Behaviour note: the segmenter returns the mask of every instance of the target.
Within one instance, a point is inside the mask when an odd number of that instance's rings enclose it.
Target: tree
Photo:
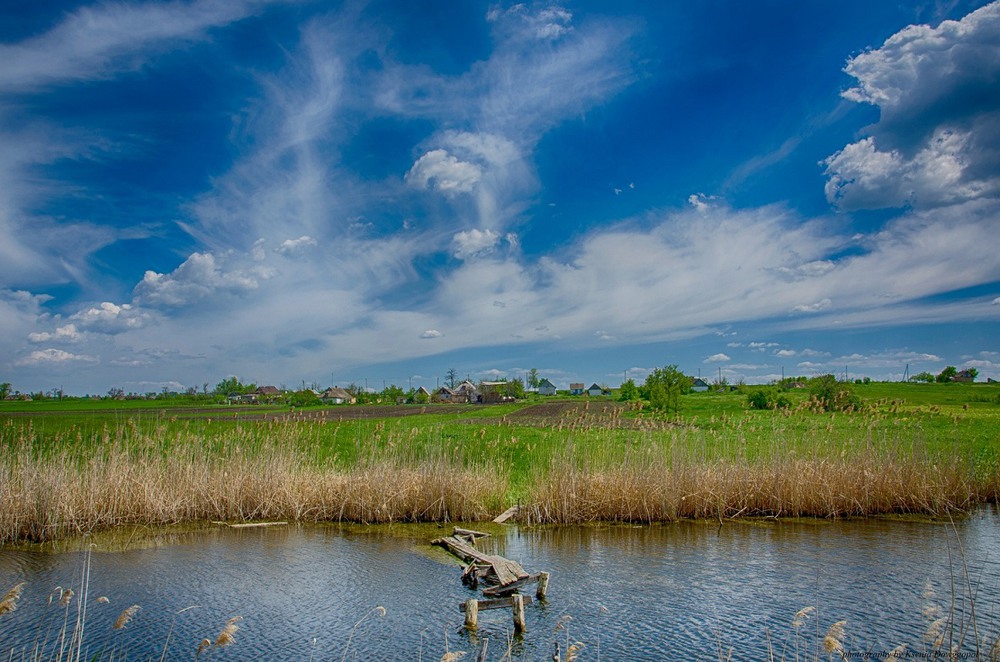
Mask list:
[[[680,396],[688,392],[691,385],[691,380],[679,371],[676,363],[662,368],[656,368],[648,375],[643,387],[644,395],[653,409],[665,411],[679,411],[680,405]]]
[[[939,383],[948,383],[954,381],[957,374],[957,369],[953,366],[948,366],[939,373],[935,379]]]
[[[243,394],[253,389],[248,386],[243,384],[238,377],[232,376],[219,382],[215,387],[214,392],[216,395]]]
[[[809,382],[809,391],[812,397],[819,403],[821,408],[826,411],[845,411],[858,409],[862,405],[860,398],[855,394],[848,383],[838,382],[835,376],[830,374],[813,378]]]
[[[7,396],[11,394],[12,384],[9,382],[0,383],[0,400],[6,399]]]
[[[291,406],[298,407],[314,406],[322,404],[322,402],[315,392],[310,389],[303,389],[292,393],[287,396],[287,401]]]
[[[925,371],[914,375],[909,378],[909,381],[914,382],[920,382],[933,383],[935,380],[935,376],[929,372]]]
[[[450,388],[455,389],[458,378],[458,374],[456,369],[452,368],[447,371],[446,376],[446,382]]]
[[[530,368],[527,378],[527,383],[532,389],[536,389],[539,387],[541,380],[539,376],[538,372],[536,368]]]
[[[639,400],[639,391],[633,379],[630,378],[621,384],[619,391],[619,400],[625,402]]]
[[[395,385],[395,384],[391,384],[384,388],[381,394],[382,399],[387,402],[397,402],[398,400],[406,395],[402,388]]]
[[[507,395],[514,398],[520,399],[525,397],[524,384],[520,378],[516,378],[506,382]]]

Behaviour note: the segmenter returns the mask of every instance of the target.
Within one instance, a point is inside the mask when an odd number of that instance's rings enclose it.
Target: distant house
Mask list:
[[[332,387],[325,390],[319,397],[326,404],[353,404],[356,402],[356,398],[349,392],[342,388],[336,387]]]
[[[954,382],[962,382],[969,383],[974,382],[975,376],[972,371],[967,369],[957,372],[954,378]]]
[[[691,378],[691,391],[696,392],[707,392],[710,388],[710,384],[699,377],[697,378]]]
[[[446,386],[442,386],[434,392],[432,399],[437,402],[464,403],[474,403],[478,401],[480,395],[474,384],[469,381],[463,381],[460,385],[453,389]]]
[[[434,402],[456,402],[458,397],[456,391],[446,386],[442,386],[433,393],[432,398]]]
[[[424,386],[420,386],[415,392],[414,397],[414,401],[419,402],[423,402],[425,403],[431,400],[431,394]]]
[[[570,383],[570,395],[583,395],[585,388],[585,383]]]
[[[261,386],[250,392],[241,394],[237,393],[231,393],[227,395],[227,400],[231,403],[257,404],[261,403],[272,402],[280,398],[282,394],[280,390],[273,386]]]
[[[594,382],[587,391],[588,396],[600,396],[604,394],[604,389],[600,386]]]
[[[555,395],[557,389],[555,385],[547,379],[542,379],[537,388],[539,395]]]
[[[480,383],[479,388],[478,401],[485,403],[498,403],[506,400],[509,386],[507,382],[500,381],[498,382],[484,382]]]

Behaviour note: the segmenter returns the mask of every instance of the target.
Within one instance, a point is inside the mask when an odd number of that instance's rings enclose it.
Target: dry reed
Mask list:
[[[17,608],[17,603],[20,598],[26,582],[20,582],[11,588],[0,601],[0,616],[14,612]]]

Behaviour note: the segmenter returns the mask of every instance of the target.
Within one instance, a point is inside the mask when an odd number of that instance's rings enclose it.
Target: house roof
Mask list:
[[[603,390],[602,387],[595,383],[591,385],[588,390]]]
[[[538,385],[539,388],[546,387],[555,388],[555,385],[546,378],[540,381]]]
[[[255,393],[259,395],[278,395],[281,393],[277,387],[268,385],[269,386],[261,386],[256,389]]]
[[[423,386],[421,386],[415,391],[419,394],[428,394],[429,396],[429,391]]]
[[[336,387],[331,387],[322,393],[321,398],[326,399],[340,399],[349,400],[354,397],[349,392],[342,388]]]
[[[571,383],[570,386],[571,389],[582,389],[585,387],[584,383]]]

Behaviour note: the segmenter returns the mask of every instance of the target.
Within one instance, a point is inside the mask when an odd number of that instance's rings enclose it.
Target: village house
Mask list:
[[[691,392],[705,392],[709,390],[710,386],[708,382],[699,377],[691,378]]]
[[[587,391],[587,395],[594,397],[598,396],[605,395],[605,390],[598,384],[594,383]]]
[[[326,404],[353,404],[356,402],[356,398],[349,392],[342,388],[336,387],[332,387],[325,390],[319,397]]]
[[[585,383],[572,383],[569,385],[570,389],[570,395],[583,395],[585,388]]]
[[[537,388],[538,394],[548,396],[555,395],[557,390],[555,385],[547,379],[542,379]]]

